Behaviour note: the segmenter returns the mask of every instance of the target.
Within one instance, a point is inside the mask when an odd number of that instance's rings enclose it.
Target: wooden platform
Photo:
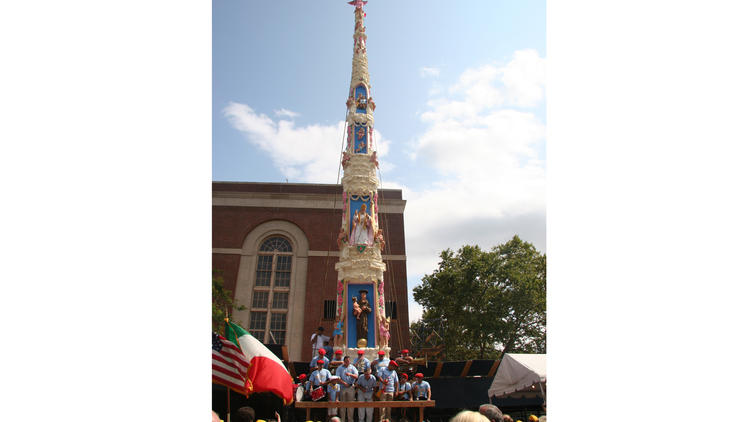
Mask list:
[[[333,402],[325,401],[321,402],[309,401],[303,401],[295,402],[294,406],[297,408],[302,408],[306,409],[306,420],[310,421],[310,409],[315,408],[419,408],[419,414],[418,419],[414,422],[419,422],[424,420],[424,408],[429,407],[435,407],[435,400],[409,401],[369,401]]]

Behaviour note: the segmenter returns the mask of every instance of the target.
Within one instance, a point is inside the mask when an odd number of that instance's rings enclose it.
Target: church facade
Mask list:
[[[222,273],[226,288],[232,291],[237,304],[247,309],[232,311],[232,318],[264,343],[285,345],[291,362],[310,360],[312,352],[310,338],[319,325],[325,327],[325,335],[331,336],[341,307],[337,302],[338,272],[335,266],[341,260],[338,235],[342,227],[343,185],[277,183],[214,182],[212,192],[212,266]],[[397,350],[409,347],[405,239],[403,214],[406,204],[399,189],[377,189],[379,225],[385,242],[381,255],[385,268],[382,285],[385,316],[390,319],[390,348]]]

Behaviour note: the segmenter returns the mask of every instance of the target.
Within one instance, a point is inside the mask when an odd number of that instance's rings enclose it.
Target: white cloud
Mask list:
[[[440,69],[435,67],[425,67],[427,66],[420,68],[420,76],[423,77],[438,77],[440,73]]]
[[[275,115],[279,117],[287,117],[291,119],[295,118],[296,117],[300,114],[283,108],[282,109],[274,111]]]
[[[450,96],[429,100],[428,110],[419,117],[430,126],[416,140],[412,157],[418,163],[427,163],[436,170],[434,183],[427,189],[408,192],[405,223],[409,275],[420,278],[436,268],[440,251],[449,247],[455,249],[465,244],[478,244],[485,249],[506,241],[515,234],[545,250],[545,164],[537,154],[545,139],[545,127],[539,118],[531,112],[509,109],[508,106],[533,106],[543,100],[543,61],[534,50],[522,50],[515,53],[507,66],[487,65],[465,70],[450,90]]]
[[[315,183],[335,183],[341,155],[340,147],[345,125],[343,121],[330,125],[321,125],[315,124],[296,128],[294,122],[282,119],[275,121],[264,114],[257,113],[246,104],[231,102],[222,110],[234,128],[242,132],[252,144],[268,154],[275,165],[289,181],[295,181]],[[379,131],[375,130],[374,134],[376,138],[378,157],[386,157],[391,143],[383,138]],[[284,117],[293,117],[298,114],[282,108],[275,113]],[[385,163],[380,160],[382,169]],[[387,161],[384,167],[388,167]]]

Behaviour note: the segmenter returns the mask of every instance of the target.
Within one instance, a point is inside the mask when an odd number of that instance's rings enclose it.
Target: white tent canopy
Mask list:
[[[500,397],[510,393],[524,389],[536,384],[546,383],[546,354],[505,354],[499,366],[494,379],[487,394],[490,398],[494,396]]]

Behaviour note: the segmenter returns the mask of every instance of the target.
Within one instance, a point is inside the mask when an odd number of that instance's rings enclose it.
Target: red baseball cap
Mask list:
[[[302,373],[304,374],[299,375],[298,379],[299,378],[301,380],[307,379],[306,378],[306,374]]]
[[[389,362],[389,366],[398,366],[398,363],[394,360],[390,360]]]
[[[326,354],[326,353],[325,349],[321,348],[318,351],[319,354]]]
[[[403,354],[408,354],[409,352],[409,350],[405,349],[400,352]]]
[[[337,355],[339,355],[343,353],[342,350],[336,350],[335,353]]]
[[[358,349],[357,354],[362,355],[365,353],[364,350],[359,350]]]
[[[378,355],[382,355],[381,356],[385,355],[385,352],[382,350],[381,349],[378,353]]]
[[[315,363],[319,364],[323,364],[325,363],[324,360],[320,359]]]
[[[417,378],[422,378],[425,376],[421,373],[416,373],[415,376]]]

